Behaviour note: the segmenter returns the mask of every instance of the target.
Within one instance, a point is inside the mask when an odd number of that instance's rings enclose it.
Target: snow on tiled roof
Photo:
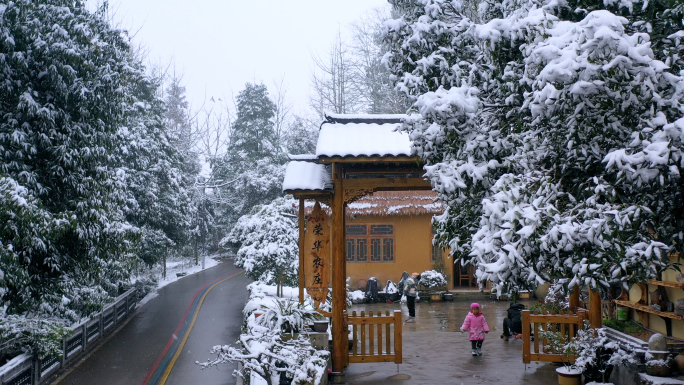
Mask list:
[[[331,190],[333,186],[331,174],[330,170],[324,165],[305,161],[291,161],[287,164],[283,186],[283,191],[314,191]]]
[[[408,133],[396,131],[400,121],[407,115],[327,115],[327,121],[321,125],[316,151],[317,157],[356,157],[391,156],[395,157],[404,156],[411,156],[411,144]]]
[[[288,158],[291,160],[308,161],[313,161],[317,159],[316,155],[312,154],[288,154]]]
[[[444,207],[437,198],[437,193],[433,191],[379,191],[369,195],[365,196],[354,202],[348,204],[345,212],[348,217],[373,216],[410,216],[432,214],[430,215],[442,214],[444,211]],[[315,202],[308,199],[305,203],[305,208],[307,215],[313,210]],[[322,203],[321,206],[330,216],[331,212],[330,207]]]

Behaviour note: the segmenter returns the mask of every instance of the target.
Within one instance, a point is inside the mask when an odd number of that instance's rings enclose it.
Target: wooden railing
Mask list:
[[[352,349],[349,355],[349,363],[387,362],[402,363],[402,324],[401,311],[395,310],[392,315],[388,310],[384,315],[379,311],[375,316],[372,311],[367,314],[363,310],[359,315],[355,310],[348,318],[348,323],[352,328]]]
[[[558,313],[551,313],[545,312],[542,314],[535,313],[531,314],[529,310],[522,311],[523,349],[523,363],[527,364],[533,361],[556,362],[561,362],[569,360],[574,363],[574,358],[547,351],[544,347],[548,345],[548,341],[540,338],[540,331],[551,331],[560,332],[564,337],[565,341],[572,340],[588,318],[586,310],[581,310],[576,313],[566,313],[562,311]],[[531,337],[531,331],[534,336],[534,341]]]

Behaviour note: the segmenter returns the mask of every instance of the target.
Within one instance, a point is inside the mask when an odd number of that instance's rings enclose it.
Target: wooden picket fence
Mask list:
[[[607,301],[602,301],[601,304],[601,312],[602,318],[603,320],[608,319],[617,319],[617,315],[616,304],[611,300]]]
[[[401,311],[395,310],[392,315],[388,310],[383,316],[381,311],[374,314],[372,311],[367,314],[362,310],[359,315],[355,310],[348,318],[348,324],[352,326],[352,347],[349,357],[349,363],[392,362],[398,364],[402,364],[402,324]]]
[[[570,361],[574,363],[574,357],[566,357],[563,355],[547,351],[544,346],[548,345],[548,340],[540,339],[540,331],[553,331],[560,332],[564,337],[565,341],[571,341],[583,326],[588,317],[586,310],[580,310],[576,313],[564,312],[565,311],[556,312],[532,313],[528,310],[522,311],[523,349],[523,363],[527,364],[533,361],[556,362]],[[531,337],[531,331],[534,336],[534,341]]]

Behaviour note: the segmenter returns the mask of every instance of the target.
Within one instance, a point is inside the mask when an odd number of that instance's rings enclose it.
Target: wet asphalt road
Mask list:
[[[159,295],[137,310],[129,322],[117,334],[84,360],[70,372],[58,379],[60,385],[103,385],[142,384],[177,328],[196,293],[209,283],[238,270],[229,259],[217,266],[184,278],[159,290]],[[177,385],[198,384],[211,385],[236,384],[232,375],[235,365],[225,364],[220,367],[202,370],[194,361],[205,361],[211,357],[209,350],[216,344],[233,344],[239,335],[242,318],[241,312],[246,302],[247,294],[245,286],[250,282],[242,273],[216,285],[208,294],[199,309],[193,327],[168,376],[167,385]]]

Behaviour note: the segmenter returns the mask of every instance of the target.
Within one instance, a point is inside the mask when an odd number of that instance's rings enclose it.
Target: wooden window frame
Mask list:
[[[365,232],[360,234],[350,231],[347,231],[346,240],[346,251],[347,255],[346,259],[347,263],[396,263],[395,244],[396,246],[395,237],[394,224],[380,223],[370,223],[366,224],[346,224],[348,230],[350,226],[365,226]],[[383,228],[389,228],[390,232],[385,231],[382,233]],[[377,258],[378,247],[380,247],[380,256]],[[379,228],[373,229],[374,225]]]

